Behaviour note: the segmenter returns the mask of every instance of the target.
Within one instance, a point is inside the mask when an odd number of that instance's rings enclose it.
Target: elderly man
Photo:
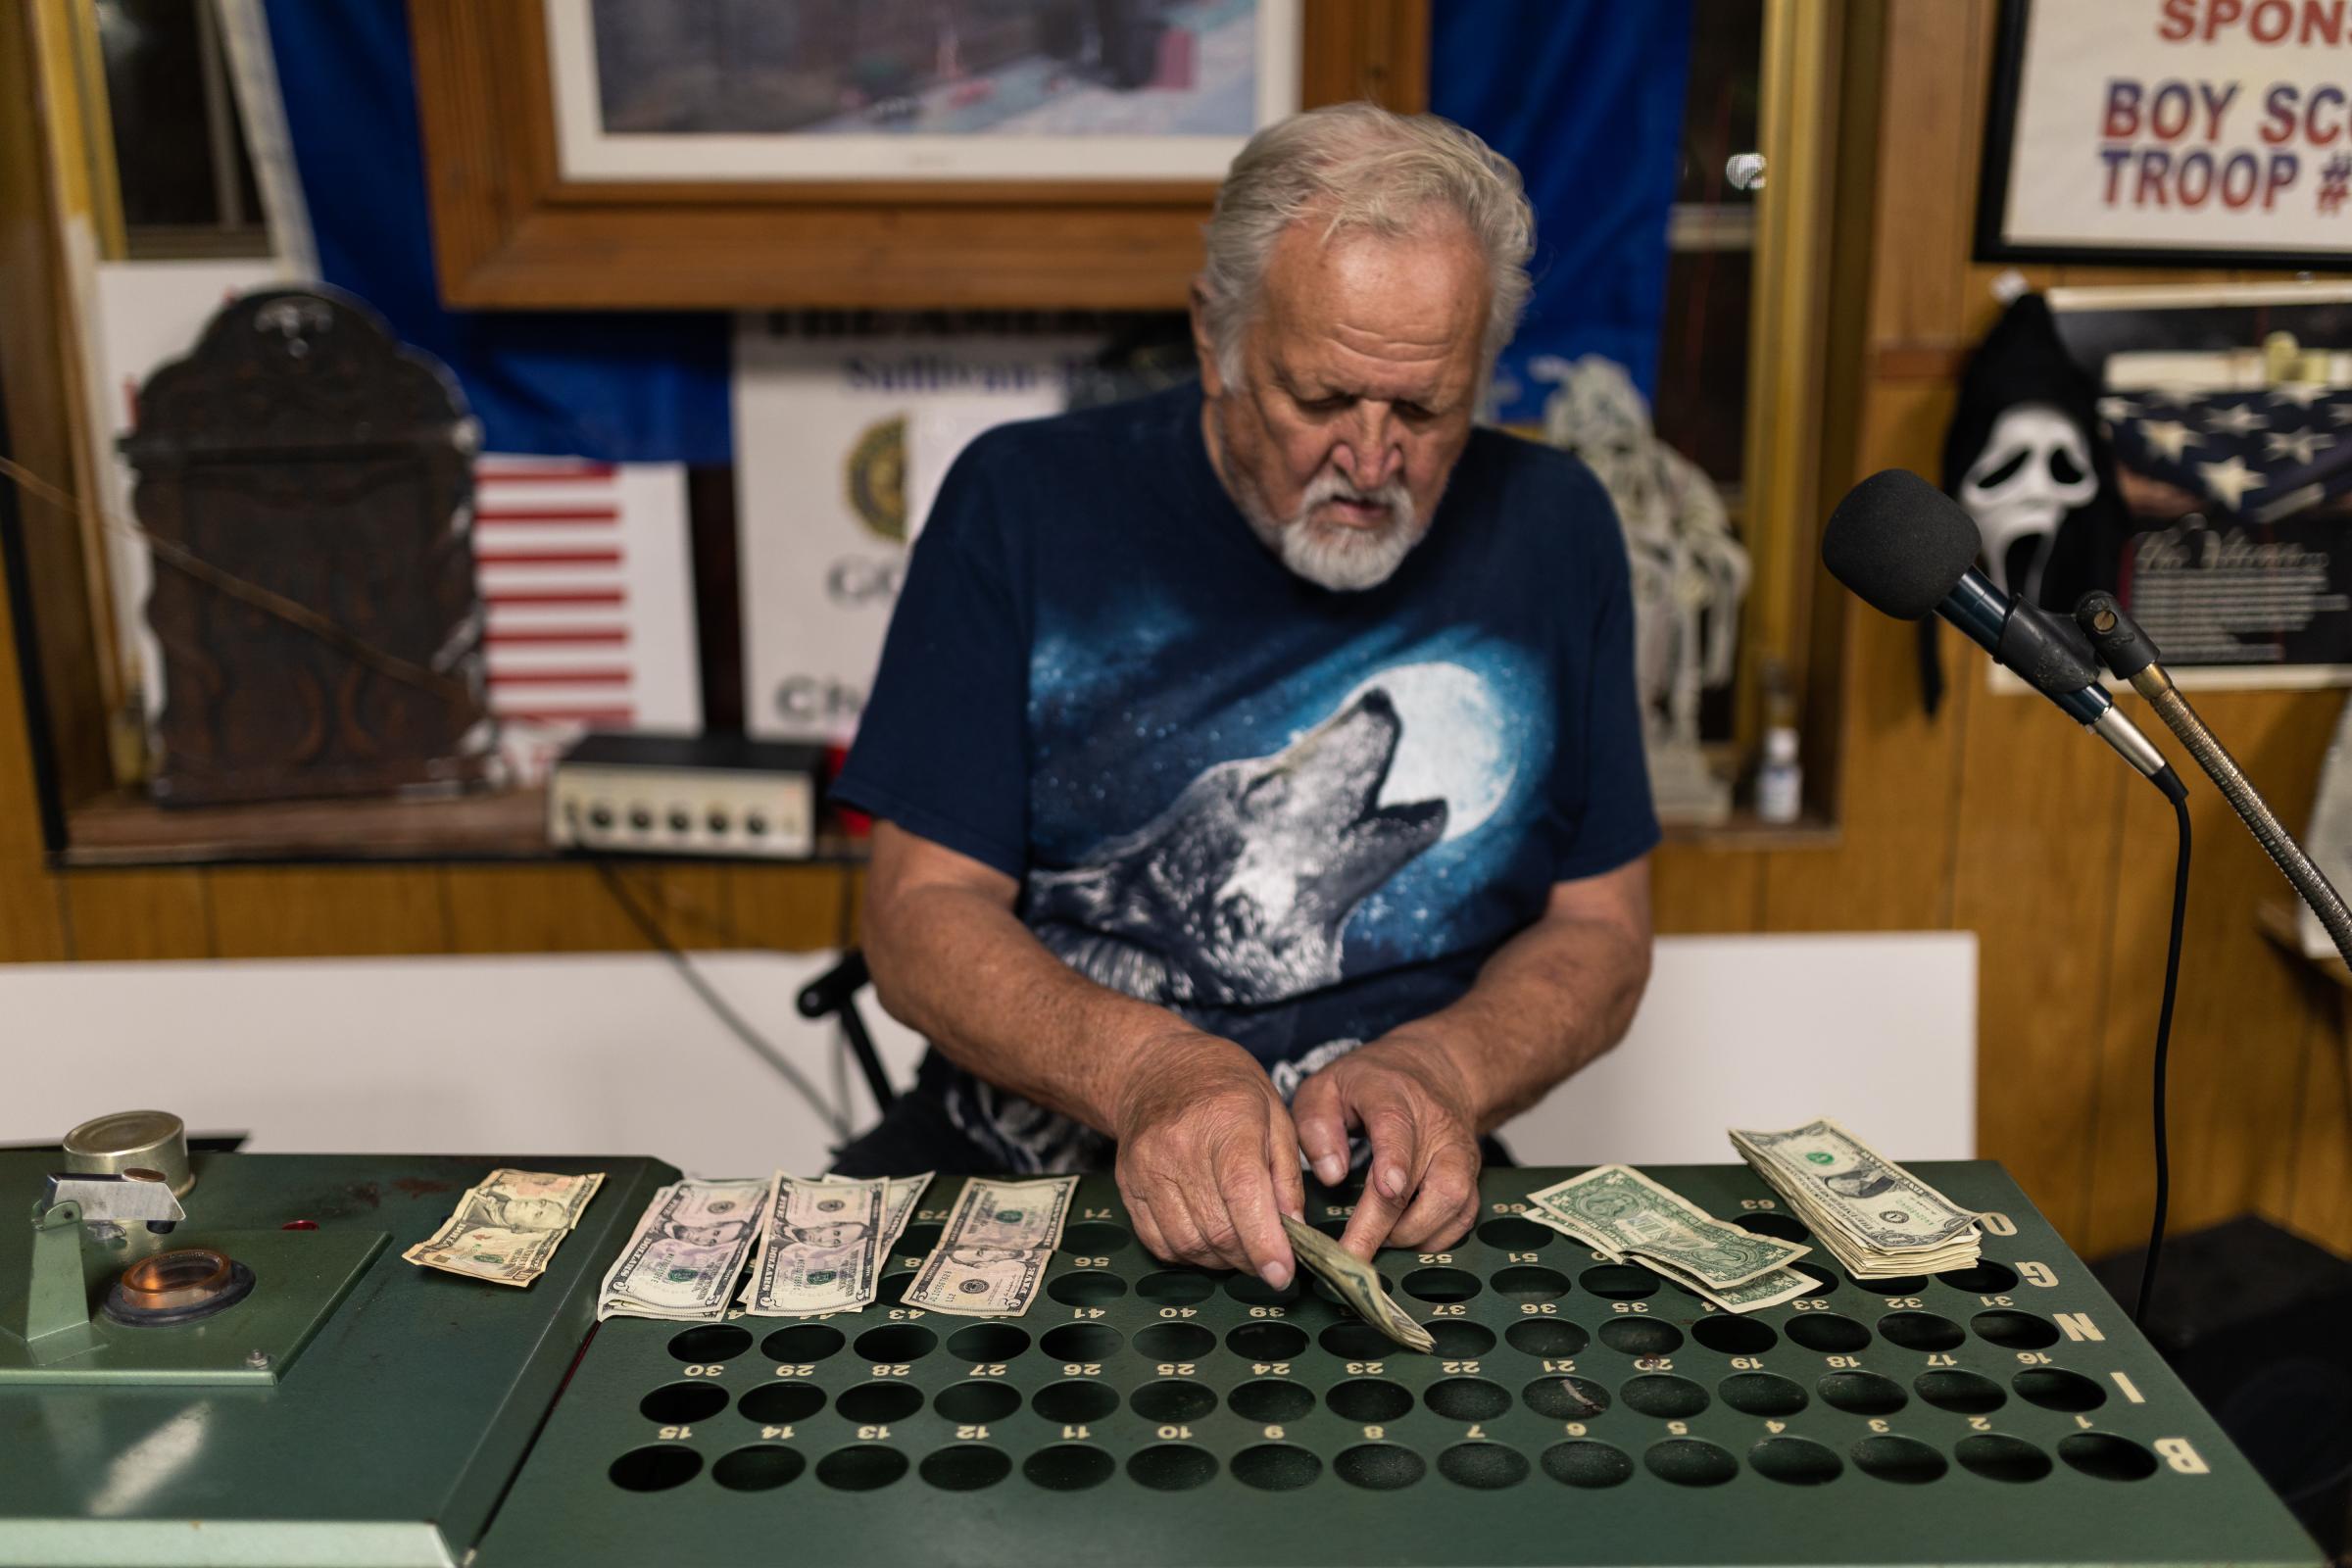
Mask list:
[[[1251,1269],[1281,1289],[1294,1263],[1277,1215],[1303,1212],[1302,1163],[1329,1185],[1369,1164],[1344,1245],[1444,1248],[1474,1223],[1483,1136],[1616,1042],[1630,1021],[1649,967],[1646,854],[1655,842],[1631,676],[1628,562],[1605,493],[1573,457],[1472,426],[1479,392],[1526,299],[1533,220],[1511,165],[1447,122],[1353,105],[1301,114],[1253,137],[1220,190],[1193,301],[1200,386],[988,433],[954,466],[916,550],[839,796],[877,816],[863,938],[882,1004],[933,1042],[914,1092],[837,1159],[841,1172],[1115,1167],[1141,1240],[1161,1258]]]

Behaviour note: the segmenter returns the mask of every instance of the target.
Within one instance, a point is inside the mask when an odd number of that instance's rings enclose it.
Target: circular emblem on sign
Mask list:
[[[902,545],[906,539],[907,510],[906,491],[906,416],[896,415],[868,426],[857,439],[847,457],[845,478],[848,504],[862,525],[878,537]]]

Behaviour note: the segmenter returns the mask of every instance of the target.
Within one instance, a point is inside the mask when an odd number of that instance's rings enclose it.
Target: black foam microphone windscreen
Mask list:
[[[1825,565],[1844,586],[1885,614],[1902,619],[1918,619],[1932,613],[1974,564],[1981,545],[1978,529],[1966,511],[1926,479],[1906,469],[1891,468],[1870,476],[1853,487],[1834,511],[1824,531],[1822,553]]]

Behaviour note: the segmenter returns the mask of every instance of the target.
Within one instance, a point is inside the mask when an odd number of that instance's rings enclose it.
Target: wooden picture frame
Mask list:
[[[559,161],[545,12],[540,0],[411,0],[410,11],[439,280],[446,304],[478,308],[1181,308],[1200,260],[1200,232],[1213,198],[1213,182],[991,181],[756,182],[586,181],[564,178]],[[1303,0],[1299,103],[1310,106],[1363,98],[1405,112],[1426,107],[1429,0]]]

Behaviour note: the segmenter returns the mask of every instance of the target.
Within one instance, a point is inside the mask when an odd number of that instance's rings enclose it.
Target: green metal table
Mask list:
[[[900,1245],[873,1308],[815,1320],[592,1321],[595,1284],[668,1168],[653,1161],[204,1155],[177,1247],[312,1220],[316,1239],[383,1237],[293,1358],[246,1384],[140,1381],[125,1363],[94,1382],[0,1377],[0,1562],[625,1563],[1295,1564],[2317,1564],[2317,1548],[2001,1170],[1983,1161],[1915,1167],[1958,1200],[1989,1211],[1984,1262],[1937,1277],[1857,1284],[1820,1250],[1802,1262],[1819,1294],[1746,1317],[1725,1314],[1640,1267],[1615,1264],[1520,1216],[1521,1195],[1568,1171],[1490,1170],[1482,1224],[1450,1252],[1382,1254],[1396,1296],[1439,1340],[1426,1356],[1380,1339],[1310,1282],[1277,1294],[1251,1278],[1160,1266],[1140,1248],[1108,1178],[1086,1178],[1042,1296],[1019,1320],[953,1318],[898,1303],[958,1185],[943,1178]],[[410,1267],[396,1255],[444,1218],[458,1193],[498,1163],[608,1171],[608,1183],[547,1275],[522,1292]],[[1660,1179],[1720,1215],[1794,1240],[1803,1233],[1744,1166],[1652,1167]],[[251,1339],[282,1257],[243,1302],[201,1327]],[[0,1191],[36,1191],[41,1157],[0,1154]],[[25,1238],[0,1230],[0,1292],[23,1288]],[[1310,1218],[1336,1231],[1349,1197],[1310,1188]],[[92,1290],[121,1262],[88,1248]]]
[[[13,1377],[0,1358],[0,1564],[444,1564],[459,1561],[478,1540],[520,1464],[592,1326],[597,1283],[669,1167],[645,1158],[525,1160],[533,1169],[606,1171],[606,1183],[544,1275],[526,1290],[494,1286],[416,1267],[397,1255],[448,1218],[459,1195],[505,1159],[445,1157],[196,1154],[186,1222],[145,1249],[218,1246],[233,1257],[270,1248],[251,1297],[214,1318],[179,1328],[114,1330],[93,1352]],[[346,1258],[356,1242],[367,1260],[292,1358],[245,1371],[241,1361],[287,1298],[318,1285],[300,1257],[311,1244],[328,1244]],[[21,1217],[60,1156],[0,1152],[0,1299],[23,1296],[31,1233]],[[185,1382],[184,1368],[223,1342],[240,1369],[226,1381]],[[90,1242],[82,1250],[93,1301],[127,1254]],[[86,1361],[89,1380],[67,1381]]]
[[[1790,1305],[1739,1317],[1520,1217],[1522,1195],[1570,1171],[1489,1170],[1484,1222],[1448,1253],[1381,1255],[1397,1298],[1438,1339],[1437,1354],[1410,1353],[1374,1334],[1316,1286],[1273,1293],[1252,1277],[1159,1267],[1134,1238],[1108,1177],[1087,1178],[1043,1296],[1019,1321],[961,1319],[894,1305],[957,1189],[943,1181],[902,1242],[876,1307],[824,1321],[606,1322],[481,1548],[480,1568],[603,1561],[1021,1564],[2314,1564],[2318,1549],[1997,1165],[1973,1161],[1915,1167],[1959,1201],[1989,1210],[1984,1262],[1938,1277],[1856,1284],[1820,1250],[1801,1262],[1822,1290]],[[1793,1240],[1804,1234],[1745,1166],[1653,1167],[1654,1175],[1714,1212]],[[1340,1229],[1348,1197],[1310,1191],[1309,1219]]]

